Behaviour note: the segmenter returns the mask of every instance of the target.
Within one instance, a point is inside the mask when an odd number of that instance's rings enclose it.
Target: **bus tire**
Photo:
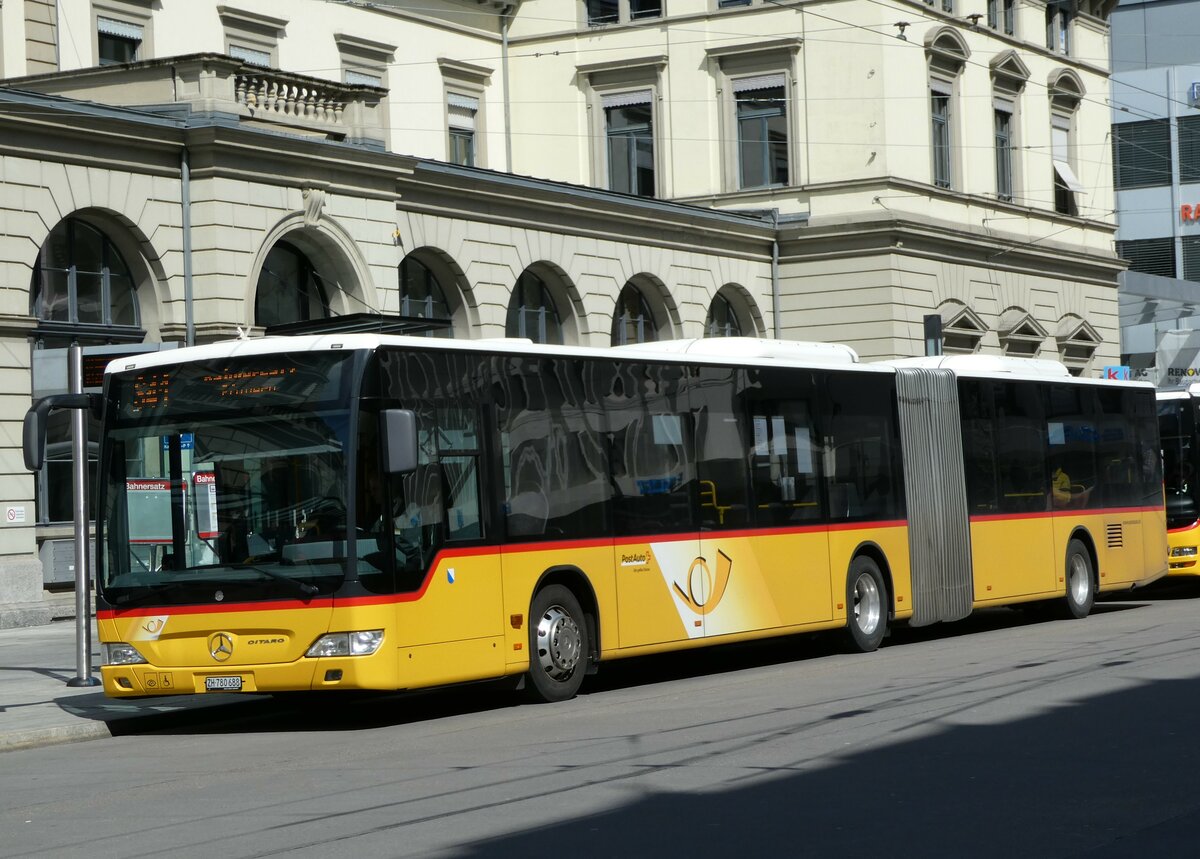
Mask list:
[[[533,700],[544,704],[567,700],[575,696],[586,672],[586,664],[590,650],[587,621],[574,594],[563,585],[550,585],[536,592],[531,604],[529,631],[530,669],[527,691]]]
[[[1090,556],[1083,542],[1073,538],[1068,545],[1065,564],[1066,594],[1064,604],[1064,615],[1070,619],[1082,619],[1087,617],[1093,607],[1095,596],[1095,580]]]
[[[874,560],[866,556],[860,556],[852,562],[847,579],[846,597],[848,642],[853,651],[866,653],[877,650],[886,634],[888,618],[886,585],[882,573]]]

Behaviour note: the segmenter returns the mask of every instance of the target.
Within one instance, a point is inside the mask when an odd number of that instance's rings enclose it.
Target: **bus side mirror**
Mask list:
[[[36,401],[27,412],[23,425],[23,453],[25,466],[30,471],[40,471],[44,463],[45,453],[46,425],[49,414],[54,409],[86,409],[97,415],[100,399],[98,395],[80,394],[58,394],[42,398]]]
[[[383,431],[383,462],[385,474],[402,474],[414,471],[418,464],[418,445],[415,413],[411,410],[397,409],[390,409],[382,411]]]

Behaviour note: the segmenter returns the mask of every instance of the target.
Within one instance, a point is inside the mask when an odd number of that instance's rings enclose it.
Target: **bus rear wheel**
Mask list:
[[[528,691],[535,701],[549,703],[567,700],[575,696],[583,680],[589,649],[587,623],[577,599],[569,589],[561,585],[551,585],[537,591],[531,604],[529,632],[530,663]]]
[[[887,591],[883,576],[875,561],[865,556],[859,556],[851,565],[847,580],[846,604],[847,608],[847,628],[849,643],[853,650],[860,652],[871,652],[879,648],[887,628]]]
[[[1065,570],[1066,588],[1066,596],[1064,604],[1064,613],[1068,618],[1082,619],[1088,616],[1093,606],[1095,597],[1095,583],[1090,555],[1082,541],[1073,538],[1068,545]]]

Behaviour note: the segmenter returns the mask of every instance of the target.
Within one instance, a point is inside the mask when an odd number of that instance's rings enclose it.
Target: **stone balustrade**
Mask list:
[[[341,125],[348,101],[344,86],[325,84],[309,80],[299,81],[293,76],[265,69],[261,71],[239,73],[235,77],[235,99],[238,104],[243,105],[257,118],[265,120],[277,119],[282,122],[297,119],[310,123]]]
[[[106,104],[163,110],[185,103],[193,114],[229,117],[244,123],[354,143],[382,149],[385,136],[382,128],[380,102],[387,92],[377,87],[344,83],[250,65],[223,54],[203,53],[11,79],[5,83],[18,88]]]

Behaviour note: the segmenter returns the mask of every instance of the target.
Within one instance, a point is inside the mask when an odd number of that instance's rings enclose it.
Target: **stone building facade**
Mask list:
[[[28,0],[0,7],[0,330],[3,371],[0,458],[0,626],[45,619],[41,587],[59,576],[55,552],[71,535],[62,515],[62,451],[36,481],[21,466],[20,421],[32,398],[60,388],[61,348],[73,339],[96,351],[210,341],[284,322],[361,313],[440,318],[456,338],[516,336],[597,346],[633,340],[740,334],[849,343],[868,361],[922,353],[924,315],[942,316],[946,349],[1055,357],[1088,375],[1118,358],[1114,229],[1107,129],[1106,6],[1079,6],[1063,21],[1056,5],[907,0],[774,3],[715,0],[482,3],[464,0],[359,4],[247,0],[237,3],[113,0],[66,4]]]

